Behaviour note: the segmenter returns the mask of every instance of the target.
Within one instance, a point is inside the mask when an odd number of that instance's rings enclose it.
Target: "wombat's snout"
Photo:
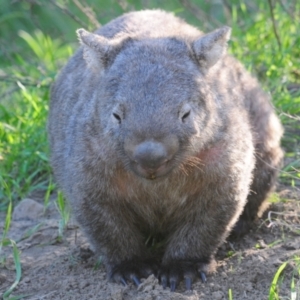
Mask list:
[[[167,152],[165,148],[161,143],[150,141],[146,141],[136,146],[134,150],[133,157],[134,161],[135,161],[139,164],[146,170],[152,170],[154,171],[167,161]]]
[[[171,164],[169,163],[172,159],[174,155],[174,149],[160,142],[151,140],[146,140],[136,145],[132,148],[132,152],[130,156],[131,157],[133,170],[139,175],[146,178],[151,179],[165,175],[171,168]]]

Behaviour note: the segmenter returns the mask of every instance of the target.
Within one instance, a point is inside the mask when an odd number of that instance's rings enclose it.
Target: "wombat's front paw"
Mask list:
[[[118,283],[122,283],[125,287],[128,281],[133,281],[137,286],[141,283],[140,280],[142,278],[146,278],[153,273],[157,277],[158,266],[155,260],[150,259],[146,260],[132,259],[134,260],[125,261],[115,266],[112,270],[110,275],[110,279],[111,279]]]
[[[193,281],[200,275],[202,282],[206,282],[206,273],[205,271],[206,263],[198,261],[192,261],[186,260],[182,261],[180,260],[176,261],[176,260],[162,266],[159,272],[159,278],[163,288],[170,287],[171,291],[175,291],[176,288],[179,282],[184,279],[185,281],[185,285],[187,290],[191,290]]]

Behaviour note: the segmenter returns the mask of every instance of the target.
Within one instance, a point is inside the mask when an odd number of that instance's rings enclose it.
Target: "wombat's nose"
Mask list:
[[[134,161],[138,163],[142,168],[149,172],[154,172],[162,165],[167,161],[167,151],[164,145],[161,143],[153,141],[146,141],[136,146],[133,153],[133,157]]]

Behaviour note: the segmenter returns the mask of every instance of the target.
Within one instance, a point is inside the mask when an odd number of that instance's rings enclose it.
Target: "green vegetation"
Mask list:
[[[228,298],[229,300],[233,300],[232,290],[230,288],[228,291]]]
[[[298,257],[294,257],[289,261],[283,262],[278,268],[274,276],[270,287],[269,294],[269,300],[279,300],[281,299],[280,295],[279,290],[280,281],[284,280],[282,273],[283,273],[288,264],[294,265],[294,271],[291,280],[291,286],[290,290],[291,294],[289,299],[294,300],[299,299],[299,291],[300,293],[299,286],[300,264],[300,258]],[[295,281],[299,281],[295,283]]]
[[[68,203],[64,198],[62,194],[63,193],[59,191],[57,197],[56,203],[55,203],[58,210],[60,214],[61,218],[60,223],[59,221],[58,238],[61,239],[62,239],[64,230],[66,227],[68,223],[70,216],[70,208]]]
[[[8,243],[6,236],[10,222],[12,207],[16,202],[35,190],[45,191],[45,207],[49,204],[50,193],[55,189],[49,165],[46,126],[50,86],[59,70],[78,46],[75,30],[81,27],[92,30],[124,12],[149,8],[160,8],[172,11],[204,31],[208,31],[225,24],[233,28],[229,51],[242,61],[250,71],[258,77],[266,90],[270,91],[275,106],[285,127],[283,145],[286,151],[286,159],[281,176],[281,182],[291,186],[300,186],[300,33],[299,29],[300,17],[300,2],[295,0],[286,1],[272,0],[265,1],[253,0],[214,1],[194,0],[161,1],[125,0],[108,1],[102,0],[52,0],[16,1],[0,0],[0,23],[1,27],[0,46],[0,211],[7,211],[6,221],[3,236],[0,242],[0,248]],[[60,227],[60,235],[69,218],[69,210],[60,194],[57,201],[57,206],[62,216]],[[16,283],[7,292],[7,297],[20,279],[21,271],[16,245],[12,244],[17,273]],[[271,287],[269,299],[279,299],[276,293],[277,279],[286,265],[282,265],[276,273]],[[231,289],[228,298],[233,299]]]
[[[4,300],[8,299],[8,298],[12,292],[18,284],[21,279],[22,270],[21,267],[20,256],[19,251],[15,242],[11,240],[11,242],[10,240],[13,250],[13,256],[16,272],[16,277],[14,282],[7,291],[3,294],[3,298]],[[21,297],[17,299],[23,298],[23,296],[19,296]],[[14,296],[13,299],[16,299]],[[12,299],[11,297],[10,299]]]
[[[287,264],[287,262],[283,262],[285,263],[281,264],[274,276],[270,289],[269,294],[269,300],[278,300],[279,298],[277,292],[277,287],[280,276],[282,272],[285,268]]]

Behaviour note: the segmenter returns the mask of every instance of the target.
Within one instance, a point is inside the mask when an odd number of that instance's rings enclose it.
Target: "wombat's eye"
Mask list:
[[[119,125],[121,122],[121,118],[117,113],[113,113],[114,118],[118,121]]]
[[[179,111],[179,120],[180,120],[184,123],[186,122],[191,113],[192,109],[191,105],[189,103],[185,103],[181,108]]]
[[[185,122],[189,115],[190,115],[190,111],[186,112],[182,117],[182,122]]]

